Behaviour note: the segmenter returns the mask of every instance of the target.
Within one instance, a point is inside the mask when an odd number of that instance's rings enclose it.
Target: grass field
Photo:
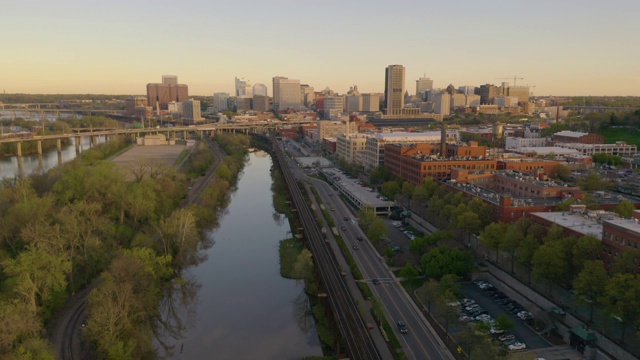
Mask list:
[[[630,145],[634,144],[640,147],[640,132],[638,129],[616,128],[609,128],[599,133],[605,136],[605,143],[614,143],[617,141],[624,141]]]

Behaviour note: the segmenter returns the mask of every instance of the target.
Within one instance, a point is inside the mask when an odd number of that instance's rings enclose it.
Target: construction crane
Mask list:
[[[509,77],[501,78],[497,78],[495,79],[509,80],[513,79],[513,85],[516,86],[516,81],[518,80],[522,80],[525,78],[514,76],[513,78]]]

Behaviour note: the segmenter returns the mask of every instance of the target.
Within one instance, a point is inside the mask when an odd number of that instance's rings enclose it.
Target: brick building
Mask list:
[[[593,144],[604,144],[604,136],[599,134],[591,133],[587,133],[571,131],[561,131],[553,134],[553,140],[558,143],[570,143]]]

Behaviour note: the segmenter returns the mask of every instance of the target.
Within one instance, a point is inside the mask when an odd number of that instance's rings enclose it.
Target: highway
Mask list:
[[[386,317],[403,347],[405,353],[409,359],[448,360],[455,358],[440,339],[416,306],[385,264],[383,259],[368,240],[357,224],[357,219],[333,188],[326,182],[307,176],[300,167],[292,166],[296,178],[303,178],[316,188],[326,207],[334,218],[334,222],[342,236],[349,245],[358,244],[358,251],[349,246],[365,279],[375,295],[379,297],[385,309]],[[396,320],[402,320],[407,324],[408,333],[402,335],[396,326]],[[371,283],[374,278],[380,280],[378,285]],[[358,236],[362,237],[364,241],[357,241]],[[340,229],[343,224],[347,230]],[[347,217],[347,222],[343,219]]]

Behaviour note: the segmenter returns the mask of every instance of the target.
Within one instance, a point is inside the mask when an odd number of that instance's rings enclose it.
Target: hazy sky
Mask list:
[[[162,74],[177,74],[181,83],[188,84],[191,95],[210,95],[214,92],[233,92],[235,75],[268,86],[271,95],[271,77],[279,75],[301,80],[318,90],[328,87],[343,94],[354,84],[363,92],[383,92],[384,70],[388,64],[403,64],[406,68],[406,85],[410,93],[415,93],[415,80],[424,74],[433,79],[436,87],[501,83],[503,77],[524,77],[517,84],[537,86],[531,90],[537,95],[640,95],[640,0],[509,0],[312,0],[195,0],[191,1],[139,0],[2,0],[0,6],[0,29],[2,36],[0,55],[0,91],[34,93],[77,93],[144,94],[148,82],[160,82]]]

